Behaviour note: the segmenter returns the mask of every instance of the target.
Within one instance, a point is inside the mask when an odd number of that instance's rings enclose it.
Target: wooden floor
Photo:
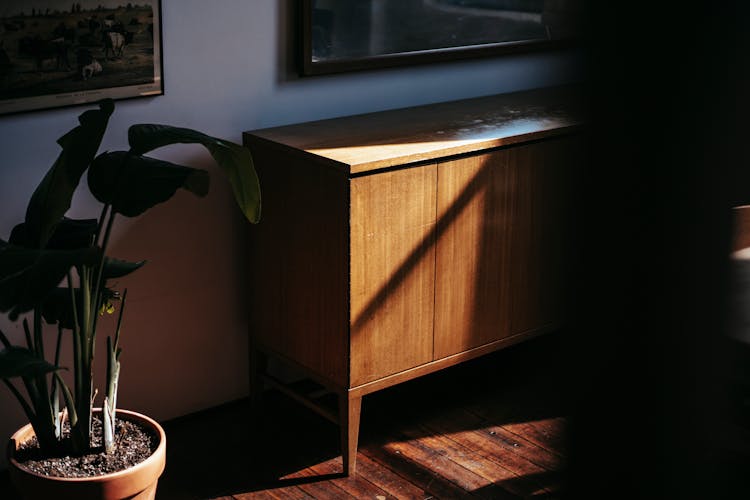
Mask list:
[[[169,448],[168,469],[160,483],[159,498],[169,499],[194,498],[332,498],[556,498],[561,491],[565,458],[565,434],[564,381],[554,357],[560,342],[552,336],[510,349],[466,365],[364,397],[357,477],[343,478],[337,427],[276,392],[267,392],[258,427],[251,426],[251,413],[245,401],[167,425]],[[208,440],[211,424],[216,424],[222,437],[218,440]],[[194,444],[191,437],[208,441]],[[477,379],[491,382],[477,386]]]
[[[159,484],[158,499],[222,498],[226,499],[277,498],[285,499],[402,498],[561,498],[565,465],[565,379],[556,356],[562,342],[556,336],[548,336],[364,398],[357,475],[349,479],[342,476],[337,427],[275,391],[265,392],[264,408],[255,421],[247,400],[243,400],[164,424],[168,437],[167,468]],[[7,495],[0,485],[0,498],[14,498]]]

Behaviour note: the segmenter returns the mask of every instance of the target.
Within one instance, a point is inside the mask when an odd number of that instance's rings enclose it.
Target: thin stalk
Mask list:
[[[60,383],[57,381],[61,378],[52,376],[51,393],[52,413],[55,420],[56,435],[59,439],[62,434],[62,427],[61,429],[62,420],[58,416],[60,412],[60,400],[59,395]],[[55,351],[54,364],[55,366],[59,366],[59,362],[63,329],[58,322],[58,333]]]
[[[54,427],[57,420],[57,415],[55,409],[55,404],[49,388],[48,380],[46,375],[37,376],[40,394],[44,394],[44,406],[39,409],[43,409],[42,417],[50,422]],[[43,330],[41,312],[37,306],[33,311],[33,326],[36,349],[37,356],[41,359],[45,359],[44,351]],[[40,405],[43,403],[40,399]],[[37,411],[38,416],[41,413]]]
[[[112,338],[108,336],[107,339],[107,368],[106,391],[105,398],[109,403],[111,414],[113,421],[116,413],[116,404],[120,369],[119,356],[117,351],[117,347],[113,346]]]
[[[92,331],[96,332],[96,328],[98,319],[98,313],[102,304],[101,303],[103,280],[103,270],[106,259],[106,251],[110,238],[116,214],[114,211],[110,211],[103,239],[100,248],[102,253],[96,277],[96,281],[94,283],[95,315],[93,319]]]
[[[86,266],[81,266],[82,274],[80,282],[81,292],[81,303],[82,309],[81,328],[82,344],[83,350],[82,354],[84,360],[90,357],[91,355],[89,347],[90,343],[90,329],[92,324],[91,319],[91,291],[90,274],[91,270]]]
[[[29,422],[35,421],[35,416],[34,412],[31,407],[23,396],[13,384],[7,378],[2,380],[19,402],[22,407],[24,412],[28,418]]]
[[[6,349],[7,349],[11,348],[11,344],[9,340],[5,334],[0,329],[0,344],[1,342]]]
[[[33,405],[35,415],[38,415],[40,412],[40,404],[39,402],[41,398],[36,382],[33,378],[29,377],[22,377],[22,380],[31,401],[32,407]],[[45,400],[47,399],[45,393]]]
[[[63,332],[63,328],[58,323],[58,334],[56,344],[54,362],[54,366],[59,366],[59,362],[60,358],[62,341]]]
[[[38,307],[35,307],[33,311],[33,326],[34,336],[36,351],[37,356],[42,359],[45,359],[44,347],[43,338],[43,330],[41,320],[41,313]]]
[[[125,289],[122,297],[115,334],[114,343],[111,337],[107,336],[107,369],[106,392],[103,408],[104,446],[107,453],[111,452],[114,448],[114,440],[116,420],[117,400],[120,369],[119,354],[119,341],[126,302],[127,294],[127,289]]]
[[[77,425],[71,427],[71,435],[74,449],[78,451],[86,450],[90,445],[91,413],[92,403],[91,399],[92,389],[90,382],[92,377],[93,347],[91,340],[92,334],[90,329],[92,325],[91,318],[91,301],[90,276],[91,270],[83,265],[80,270],[81,308],[81,316],[79,326],[80,351],[76,361],[79,365],[80,375],[75,401],[78,420]]]
[[[119,342],[120,334],[124,312],[126,304],[127,290],[126,287],[123,291],[117,325],[116,327],[114,347],[115,351],[119,348]]]
[[[23,325],[27,347],[30,351],[35,352],[36,352],[34,344],[29,327],[27,318],[24,318],[23,323]]]
[[[101,231],[104,226],[104,222],[107,212],[111,206],[110,204],[104,204],[99,218],[97,226],[97,230],[94,237],[94,244],[98,244],[101,235]]]
[[[61,348],[61,344],[63,332],[63,328],[58,323],[58,333],[55,352],[54,362],[54,366],[59,366],[59,361]],[[57,386],[57,379],[53,377],[52,381],[52,385],[51,392],[52,390],[53,400]]]
[[[72,333],[73,337],[74,363],[74,390],[76,398],[80,397],[82,390],[82,368],[81,364],[82,354],[82,349],[80,333],[81,329],[78,315],[78,311],[75,288],[71,272],[69,270],[67,277],[71,298],[73,318],[73,329]],[[74,407],[69,407],[69,413],[76,410]]]
[[[73,399],[69,389],[60,376],[59,373],[55,372],[54,376],[57,381],[58,385],[62,390],[63,396],[66,402],[66,406],[68,409],[68,416],[72,427],[76,426],[78,421],[78,416]]]

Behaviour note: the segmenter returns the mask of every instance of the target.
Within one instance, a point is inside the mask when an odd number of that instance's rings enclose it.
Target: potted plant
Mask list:
[[[133,125],[128,132],[129,151],[97,153],[115,104],[109,99],[80,115],[79,125],[58,140],[62,152],[30,198],[24,221],[13,228],[8,241],[0,240],[0,310],[13,321],[21,321],[25,338],[17,346],[0,330],[0,378],[20,403],[30,423],[14,435],[9,444],[10,474],[21,493],[30,497],[101,498],[153,498],[157,480],[164,467],[165,440],[162,428],[150,418],[116,408],[121,349],[119,343],[127,292],[115,289],[110,281],[139,269],[145,262],[127,262],[105,256],[113,225],[118,216],[134,217],[171,198],[179,188],[204,197],[210,184],[207,171],[178,165],[143,155],[157,148],[175,143],[195,143],[204,145],[229,179],[240,208],[250,223],[260,220],[260,191],[250,152],[242,146],[191,130],[162,125]],[[36,471],[19,462],[22,454],[85,463],[84,456],[95,456],[92,461],[114,467],[125,451],[124,436],[135,437],[139,428],[152,444],[140,463],[124,470],[88,477],[63,478],[52,475],[65,472]],[[75,190],[85,172],[91,194],[103,205],[97,219],[75,220],[66,217]],[[106,344],[106,379],[101,387],[94,384],[93,373],[95,339],[104,313],[117,310]],[[60,366],[61,342],[72,342],[73,362],[69,368]],[[54,330],[55,348],[44,347],[49,330]],[[83,471],[74,471],[75,476],[86,476]],[[102,409],[94,408],[99,398]]]

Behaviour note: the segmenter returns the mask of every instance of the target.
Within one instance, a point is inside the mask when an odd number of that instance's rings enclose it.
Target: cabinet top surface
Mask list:
[[[250,131],[245,133],[246,144],[252,145],[253,141],[269,141],[281,147],[299,150],[352,174],[411,163],[434,160],[442,157],[473,152],[558,135],[583,124],[581,99],[578,92],[573,87],[556,87],[447,102]]]

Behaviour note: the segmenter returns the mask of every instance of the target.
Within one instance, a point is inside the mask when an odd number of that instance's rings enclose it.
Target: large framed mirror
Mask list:
[[[311,75],[496,55],[535,50],[546,50],[569,46],[581,38],[582,0],[302,0],[300,15],[302,37],[300,47],[300,74]]]

